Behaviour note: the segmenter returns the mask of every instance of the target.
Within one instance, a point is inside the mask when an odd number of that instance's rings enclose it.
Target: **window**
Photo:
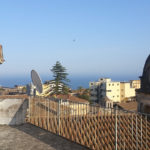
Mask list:
[[[123,94],[122,97],[124,97]]]
[[[119,95],[116,96],[119,97]]]
[[[117,85],[119,86],[119,82]]]
[[[114,86],[114,84],[111,85]]]
[[[107,90],[106,92],[111,92],[111,90]]]
[[[111,86],[111,84],[108,85]]]

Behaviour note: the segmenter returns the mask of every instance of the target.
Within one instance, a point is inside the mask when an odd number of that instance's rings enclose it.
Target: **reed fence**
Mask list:
[[[123,110],[100,108],[102,107],[92,105],[74,102],[66,100],[62,100],[39,98],[34,98],[30,98],[29,103],[29,113],[28,122],[39,127],[49,131],[65,138],[72,141],[80,144],[91,149],[100,150],[150,150],[150,120],[148,115],[131,112],[121,111]]]

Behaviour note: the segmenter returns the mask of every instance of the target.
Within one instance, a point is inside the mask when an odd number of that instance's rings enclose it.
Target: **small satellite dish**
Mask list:
[[[31,77],[33,84],[36,88],[36,90],[40,93],[44,92],[43,91],[43,89],[42,82],[38,74],[35,70],[32,70],[31,73]]]

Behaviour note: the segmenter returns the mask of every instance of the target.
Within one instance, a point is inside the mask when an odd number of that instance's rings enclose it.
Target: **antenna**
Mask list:
[[[36,90],[40,93],[44,92],[43,91],[43,89],[42,82],[38,74],[35,70],[32,70],[31,73],[31,77],[33,84],[36,88]]]

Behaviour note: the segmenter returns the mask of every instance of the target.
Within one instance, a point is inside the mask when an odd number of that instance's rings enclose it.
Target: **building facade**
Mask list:
[[[130,80],[131,86],[132,87],[136,89],[140,89],[141,87],[141,81],[139,80]]]
[[[106,97],[107,97],[114,102],[119,102],[129,100],[135,97],[135,89],[137,89],[139,88],[139,84],[138,86],[134,83],[140,83],[136,80],[133,80],[129,82],[121,82],[113,81],[109,78],[102,78],[95,82],[90,82],[89,85],[90,93],[91,97],[91,101],[95,102],[100,103],[103,98]]]
[[[30,84],[26,86],[27,90],[27,94],[29,95],[40,96],[45,97],[50,96],[53,92],[53,88],[54,90],[55,85],[53,81],[48,81],[50,82],[46,82],[45,84],[42,84],[43,89],[42,93],[39,93],[36,89],[36,87],[32,84]],[[61,93],[63,86],[63,84],[59,84],[59,89],[58,89]]]

